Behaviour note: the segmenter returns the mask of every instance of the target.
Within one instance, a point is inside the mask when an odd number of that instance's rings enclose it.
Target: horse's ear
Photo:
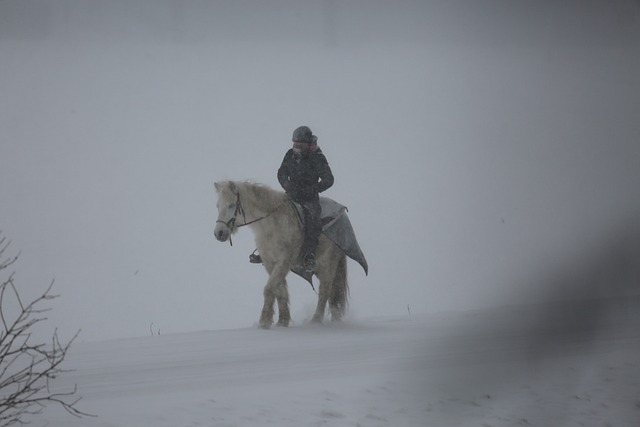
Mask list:
[[[214,182],[214,186],[216,191],[219,192],[220,190],[220,184],[218,182]]]
[[[236,192],[237,190],[235,183],[232,181],[230,181],[229,184],[229,188],[232,192]]]

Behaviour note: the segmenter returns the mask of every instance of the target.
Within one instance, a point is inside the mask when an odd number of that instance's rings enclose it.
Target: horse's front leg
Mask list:
[[[285,277],[288,271],[287,267],[283,265],[277,265],[269,270],[269,278],[263,292],[264,298],[264,303],[260,319],[260,326],[264,328],[268,328],[273,324],[274,305],[277,298],[278,301],[280,316],[279,324],[284,321],[283,316],[286,320],[286,325],[288,325],[290,317],[288,303],[288,291],[286,286]]]
[[[276,295],[276,299],[278,304],[279,315],[278,326],[288,327],[291,319],[289,307],[289,296],[287,284],[286,279],[283,279],[277,287]]]

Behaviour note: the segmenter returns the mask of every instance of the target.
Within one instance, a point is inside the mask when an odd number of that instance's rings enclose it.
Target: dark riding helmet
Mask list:
[[[311,129],[307,126],[300,126],[294,130],[292,137],[292,142],[302,142],[310,144],[317,142],[317,136],[313,135]]]

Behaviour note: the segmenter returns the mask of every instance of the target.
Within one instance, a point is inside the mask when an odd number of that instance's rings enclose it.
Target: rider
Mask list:
[[[278,180],[285,191],[294,201],[302,204],[304,215],[304,235],[300,255],[303,267],[308,270],[313,270],[315,266],[315,252],[321,231],[320,218],[321,211],[319,199],[319,194],[332,186],[334,182],[334,178],[326,158],[317,144],[317,136],[313,135],[311,129],[306,126],[300,126],[294,130],[292,137],[293,147],[288,150],[277,173]]]

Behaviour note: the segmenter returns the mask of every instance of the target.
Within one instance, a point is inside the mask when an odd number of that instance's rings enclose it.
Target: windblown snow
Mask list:
[[[60,377],[55,385],[60,392],[78,385],[78,394],[84,396],[78,407],[98,417],[76,419],[59,408],[49,407],[33,424],[51,427],[200,426],[493,426],[629,426],[640,425],[640,341],[638,303],[634,300],[612,300],[483,311],[352,320],[341,323],[317,325],[299,324],[287,328],[208,331],[74,345],[66,363],[74,371]]]

